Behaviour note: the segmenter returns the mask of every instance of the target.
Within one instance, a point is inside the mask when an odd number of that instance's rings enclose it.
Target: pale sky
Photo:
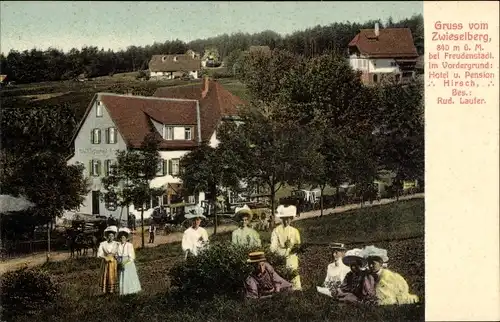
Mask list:
[[[157,2],[137,1],[133,2],[65,1],[1,1],[0,6],[0,51],[6,54],[12,49],[21,51],[35,47],[42,50],[52,47],[67,51],[74,47],[79,48],[89,45],[117,50],[132,45],[143,46],[178,38],[187,42],[199,38],[206,38],[226,33],[231,34],[239,31],[251,33],[272,30],[284,35],[318,25],[328,25],[335,22],[363,22],[374,19],[387,20],[391,15],[395,21],[410,17],[415,14],[423,14],[423,1],[401,2],[397,1],[363,2],[359,1],[345,2],[238,2],[221,1],[193,2]]]

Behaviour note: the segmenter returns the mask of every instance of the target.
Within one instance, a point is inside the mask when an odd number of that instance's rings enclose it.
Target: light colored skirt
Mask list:
[[[122,295],[132,294],[140,292],[142,290],[138,276],[136,266],[134,261],[131,261],[123,266],[123,270],[120,270],[119,275],[119,294]],[[125,256],[121,261],[127,261],[129,257]]]
[[[101,264],[100,273],[99,286],[102,292],[107,293],[113,293],[117,291],[118,285],[117,266],[117,262],[114,258],[112,261],[108,262],[104,259],[103,259]]]
[[[297,275],[299,273],[299,263],[298,256],[295,254],[291,254],[287,256],[286,261],[286,266],[291,269],[297,271]],[[298,275],[294,278],[293,278],[291,282],[292,284],[292,289],[295,290],[302,290],[301,281],[300,275]]]

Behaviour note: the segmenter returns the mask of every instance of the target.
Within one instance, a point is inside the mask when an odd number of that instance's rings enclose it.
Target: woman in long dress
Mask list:
[[[119,242],[117,254],[118,263],[119,271],[119,294],[124,295],[137,293],[141,291],[141,287],[136,268],[135,261],[136,258],[134,248],[132,243],[128,241],[130,234],[130,229],[126,228],[120,228],[118,235]]]
[[[118,285],[117,266],[117,262],[115,257],[117,253],[118,249],[118,243],[114,239],[117,232],[117,226],[110,226],[105,229],[104,233],[106,240],[100,243],[97,254],[98,257],[102,259],[100,274],[99,285],[100,289],[104,294],[108,294],[116,292]]]
[[[271,241],[270,250],[282,256],[286,257],[286,266],[290,269],[296,271],[297,275],[292,280],[293,290],[302,290],[301,279],[299,273],[299,261],[297,251],[300,247],[301,241],[299,230],[289,225],[290,223],[296,215],[296,207],[292,205],[287,207],[280,205],[277,210],[278,210],[277,217],[282,219],[283,224],[276,227],[271,234]]]

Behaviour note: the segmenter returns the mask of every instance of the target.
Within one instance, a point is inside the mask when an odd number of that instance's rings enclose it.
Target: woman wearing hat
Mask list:
[[[286,263],[289,268],[297,271],[297,276],[292,281],[294,291],[295,290],[302,290],[300,275],[298,274],[299,264],[298,257],[296,253],[300,247],[301,241],[299,230],[289,225],[296,214],[296,207],[292,205],[286,206],[280,205],[277,210],[277,214],[276,216],[282,220],[283,224],[276,227],[272,232],[270,250],[282,256],[286,256]]]
[[[139,280],[135,263],[135,251],[132,243],[128,241],[131,231],[127,228],[120,228],[118,234],[119,246],[118,244],[117,256],[119,272],[119,291],[120,295],[124,295],[138,293],[141,289],[140,281]]]
[[[115,235],[117,232],[117,226],[110,226],[105,229],[104,234],[106,240],[100,243],[97,254],[98,258],[102,258],[102,261],[100,273],[99,286],[104,294],[113,293],[116,291],[118,285],[117,268],[117,262],[115,258],[118,250],[118,243],[114,239]]]
[[[336,296],[340,302],[355,303],[364,303],[368,304],[373,303],[375,298],[374,281],[372,277],[362,268],[366,265],[366,261],[362,254],[362,249],[353,249],[346,252],[342,260],[345,265],[350,267],[350,272],[346,274],[344,280],[338,289]]]
[[[377,303],[380,305],[407,304],[417,303],[419,299],[417,295],[410,294],[408,284],[404,278],[399,274],[383,267],[388,260],[387,251],[384,249],[378,248],[374,246],[366,246],[363,251],[363,256],[367,259],[369,271],[374,279],[375,285],[375,291],[377,299]]]
[[[327,270],[327,274],[324,283],[324,287],[328,288],[331,290],[336,290],[340,286],[343,281],[345,277],[350,271],[350,267],[344,264],[342,260],[345,254],[346,250],[344,244],[340,243],[333,243],[329,245],[329,247],[333,253],[333,257],[334,261],[328,265]]]
[[[275,293],[287,291],[292,288],[292,284],[277,274],[274,269],[266,260],[264,252],[253,252],[249,254],[247,262],[254,264],[254,270],[247,278],[245,282],[245,298],[263,298],[268,297]]]
[[[181,245],[186,258],[190,255],[197,256],[202,249],[208,245],[208,233],[204,228],[200,226],[202,218],[205,219],[207,218],[202,214],[200,210],[197,211],[195,210],[186,215],[186,219],[192,219],[192,226],[185,230],[182,241]]]
[[[252,213],[250,209],[246,204],[241,208],[236,208],[236,216],[240,226],[239,228],[232,232],[232,243],[238,245],[250,247],[261,247],[261,242],[259,233],[254,229],[248,226],[250,222],[252,217]]]

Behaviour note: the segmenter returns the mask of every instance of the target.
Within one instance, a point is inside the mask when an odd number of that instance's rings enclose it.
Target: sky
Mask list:
[[[7,54],[12,48],[19,51],[35,48],[44,50],[51,47],[67,51],[74,47],[79,48],[88,45],[106,49],[119,50],[131,45],[140,46],[150,45],[156,42],[178,39],[188,42],[197,39],[238,32],[256,33],[266,30],[272,30],[283,35],[318,25],[328,25],[335,22],[363,22],[374,19],[387,20],[391,15],[394,21],[410,17],[415,14],[423,14],[423,1],[376,1],[364,2],[360,1],[332,2],[257,2],[247,1],[241,2],[219,1],[191,2],[151,2],[145,1],[121,2],[85,1],[1,1],[0,6],[0,52]]]

